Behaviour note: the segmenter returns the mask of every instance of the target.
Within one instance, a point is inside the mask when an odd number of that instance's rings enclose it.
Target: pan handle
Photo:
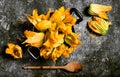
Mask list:
[[[32,47],[28,47],[27,50],[30,55],[35,59],[38,59],[39,58],[39,54],[38,56],[39,52],[39,49],[37,48]]]
[[[70,14],[74,13],[78,18],[76,22],[76,24],[79,24],[83,19],[83,17],[81,13],[75,8],[71,8],[70,10]]]

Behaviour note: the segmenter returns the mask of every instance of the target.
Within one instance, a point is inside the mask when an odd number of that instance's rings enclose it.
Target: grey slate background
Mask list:
[[[120,21],[119,23],[120,17],[120,9],[119,4],[120,6],[120,1],[118,0],[0,0],[0,77],[119,77],[120,75]],[[16,43],[16,37],[22,36],[21,27],[20,23],[18,22],[21,18],[27,20],[25,16],[26,12],[27,13],[31,14],[33,9],[38,9],[39,13],[39,14],[46,13],[50,7],[53,11],[61,6],[65,6],[65,8],[70,7],[70,8],[74,7],[76,8],[82,13],[83,17],[83,21],[80,23],[75,25],[75,29],[76,33],[81,33],[82,36],[79,39],[83,42],[82,46],[79,46],[76,51],[71,54],[69,59],[64,58],[63,56],[57,60],[57,63],[55,64],[50,60],[35,60],[26,52],[24,52],[23,59],[15,60],[11,58],[7,57],[3,55],[4,51],[4,48],[9,42]],[[110,28],[106,36],[99,36],[88,30],[87,25],[87,20],[91,20],[91,16],[87,15],[86,14],[85,9],[92,3],[98,3],[107,5],[111,5],[114,9],[108,13],[110,21],[111,21],[113,25]],[[71,61],[78,61],[84,64],[84,68],[81,72],[77,73],[72,73],[66,72],[62,70],[26,70],[22,69],[22,66],[29,65],[64,65]]]

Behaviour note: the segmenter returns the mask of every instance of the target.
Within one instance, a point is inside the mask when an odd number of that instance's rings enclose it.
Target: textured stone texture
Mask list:
[[[120,42],[120,21],[119,23],[120,17],[120,9],[119,4],[120,6],[120,1],[118,0],[0,0],[0,77],[74,77],[119,77],[120,75],[120,46],[119,48]],[[38,9],[39,13],[39,14],[46,13],[49,8],[52,8],[53,11],[61,6],[70,7],[70,8],[74,7],[76,8],[82,13],[83,17],[83,21],[75,26],[75,29],[76,33],[81,33],[81,35],[80,39],[83,43],[82,46],[78,47],[76,51],[71,54],[69,59],[62,57],[58,59],[56,64],[55,64],[50,60],[42,60],[44,59],[35,60],[26,52],[24,52],[23,59],[15,60],[10,57],[4,55],[4,49],[8,42],[16,43],[16,37],[22,36],[22,30],[21,26],[24,26],[17,22],[21,19],[23,19],[27,20],[25,16],[26,13],[31,13],[33,9]],[[107,5],[111,5],[114,9],[108,13],[110,21],[114,24],[110,27],[108,34],[104,36],[100,36],[90,31],[87,27],[87,20],[91,20],[91,16],[87,15],[86,10],[86,8],[92,3],[98,3]],[[29,65],[63,65],[69,62],[72,61],[78,61],[84,64],[84,70],[78,73],[71,73],[61,70],[26,70],[22,69],[22,66]]]

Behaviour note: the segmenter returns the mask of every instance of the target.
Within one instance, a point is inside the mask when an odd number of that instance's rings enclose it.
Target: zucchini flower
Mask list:
[[[55,62],[56,62],[57,58],[60,58],[58,57],[62,56],[63,52],[64,54],[65,49],[65,45],[63,44],[61,44],[61,45],[55,48],[54,49],[51,55],[52,60]]]
[[[33,15],[29,15],[29,14],[26,15],[28,19],[34,26],[39,32],[30,31],[26,30],[24,33],[24,35],[25,35],[27,39],[22,43],[28,45],[26,46],[31,46],[35,47],[40,48],[40,56],[46,59],[47,59],[51,58],[55,63],[56,61],[59,57],[63,55],[64,56],[67,58],[69,58],[69,54],[72,53],[73,50],[79,45],[81,45],[81,41],[78,39],[79,35],[75,33],[73,33],[72,28],[76,23],[77,19],[73,16],[72,16],[70,12],[70,8],[64,9],[66,8],[62,7],[57,10],[55,10],[51,15],[51,11],[50,8],[46,15],[44,14],[38,15],[37,9],[33,10]]]
[[[106,13],[107,12],[113,9],[111,8],[113,7],[104,5],[98,4],[91,4],[89,8],[88,13],[91,15],[95,15],[100,17],[104,19],[108,19],[108,17]]]
[[[26,14],[27,17],[30,22],[34,25],[38,24],[36,23],[40,21],[41,21],[41,17],[39,15],[38,17],[38,12],[36,8],[34,11],[33,9],[32,15],[34,16],[29,15],[31,14]]]
[[[78,46],[82,44],[82,42],[78,39],[79,35],[74,33],[70,33],[72,34],[67,34],[65,37],[65,42],[69,45],[74,49]]]
[[[74,49],[71,47],[67,47],[69,46],[63,45],[65,46],[64,49],[63,55],[64,57],[69,58],[70,53],[72,53]]]
[[[45,58],[46,59],[50,58],[51,54],[52,54],[53,48],[48,48],[43,46],[40,50],[40,56]]]
[[[5,51],[7,55],[8,54],[9,54],[15,58],[15,59],[22,58],[22,50],[20,46],[18,45],[14,45],[16,44],[9,43],[8,45],[8,49],[7,47]]]
[[[90,29],[99,34],[105,35],[108,31],[109,27],[110,24],[111,26],[111,22],[108,22],[101,18],[97,17],[93,17],[93,21],[88,21],[88,25]]]
[[[73,16],[70,14],[70,8],[67,8],[65,11],[65,19],[62,21],[66,24],[68,24],[68,23],[72,26],[74,26],[76,23],[77,19]]]
[[[44,37],[44,33],[42,32],[37,32],[39,33],[35,32],[26,30],[24,33],[27,38],[22,44],[28,43],[25,45],[30,46],[37,47],[37,48],[42,46]]]
[[[38,12],[36,8],[35,11],[34,9],[32,15],[33,13],[32,17],[30,14],[26,14],[26,15],[28,19],[34,26],[37,30],[42,31],[46,30],[51,27],[51,23],[48,19],[50,18],[51,9],[50,8],[46,15],[44,14],[38,15]]]
[[[60,45],[64,42],[64,34],[60,34],[59,35],[58,30],[54,31],[49,31],[45,34],[47,35],[46,40],[43,44],[45,47],[49,48],[54,47],[52,48],[57,47]]]

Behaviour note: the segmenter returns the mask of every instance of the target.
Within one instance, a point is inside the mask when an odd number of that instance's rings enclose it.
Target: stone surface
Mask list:
[[[74,77],[119,77],[120,75],[120,46],[119,48],[120,42],[120,21],[119,23],[120,17],[120,9],[119,4],[120,6],[120,1],[118,0],[0,0],[0,77]],[[53,11],[62,6],[68,7],[70,8],[74,7],[78,9],[82,14],[83,16],[83,21],[80,23],[75,25],[75,29],[76,33],[81,33],[81,35],[80,39],[83,43],[82,46],[79,46],[76,51],[71,54],[69,59],[62,57],[58,59],[56,64],[55,64],[50,60],[35,60],[26,52],[24,52],[23,58],[18,60],[15,60],[10,57],[4,55],[5,46],[10,42],[15,43],[16,43],[17,37],[22,36],[22,30],[21,26],[24,26],[17,22],[21,19],[23,19],[27,20],[25,16],[26,12],[31,14],[33,9],[38,9],[39,13],[39,14],[46,13],[49,8],[52,8]],[[107,34],[108,35],[100,36],[87,29],[87,20],[91,20],[91,16],[87,15],[86,10],[86,8],[92,3],[98,3],[107,5],[111,5],[114,9],[112,11],[108,12],[109,18],[112,23]],[[81,72],[77,73],[71,73],[61,70],[26,70],[22,69],[22,66],[29,65],[64,65],[71,61],[78,61],[84,64],[84,68]],[[25,24],[28,25],[28,24],[29,23]]]

